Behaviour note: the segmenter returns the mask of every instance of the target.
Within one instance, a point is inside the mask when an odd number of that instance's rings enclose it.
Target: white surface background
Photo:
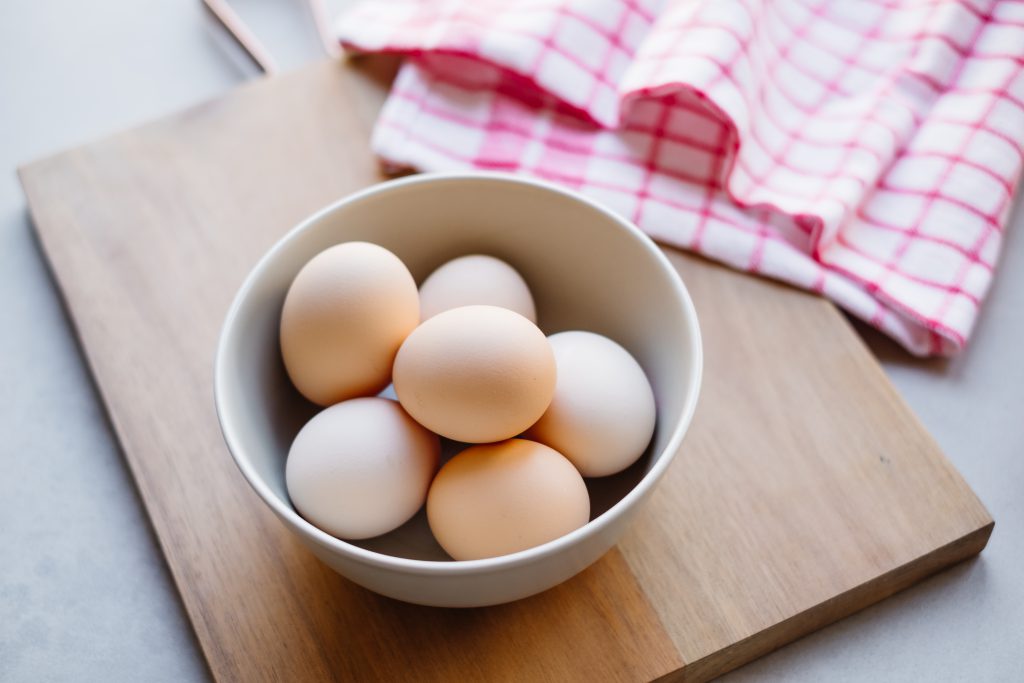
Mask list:
[[[0,7],[0,517],[0,681],[200,681],[210,678],[32,231],[14,169],[21,164],[216,96],[255,74],[194,0],[5,0]],[[1018,205],[1009,233],[1000,271],[969,350],[953,362],[914,360],[875,333],[866,333],[891,378],[996,518],[996,530],[982,556],[739,670],[728,680],[964,680],[1023,681],[1024,673],[1024,357],[1024,213]],[[232,0],[285,69],[322,57],[309,14],[302,0]]]

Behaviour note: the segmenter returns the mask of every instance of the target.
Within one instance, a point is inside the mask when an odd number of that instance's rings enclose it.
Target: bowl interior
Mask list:
[[[278,346],[279,314],[287,288],[299,269],[318,252],[341,241],[362,240],[378,243],[401,257],[419,283],[437,267],[456,256],[482,252],[505,260],[518,270],[530,286],[537,305],[539,325],[546,334],[577,328],[606,335],[628,349],[643,367],[653,387],[657,404],[657,430],[647,453],[631,468],[615,476],[588,480],[594,520],[624,497],[666,453],[667,443],[696,400],[700,345],[688,300],[675,284],[674,274],[649,241],[601,209],[541,185],[502,178],[457,176],[411,179],[387,184],[326,209],[289,234],[259,263],[241,291],[224,330],[217,368],[220,420],[232,432],[235,458],[248,463],[251,477],[260,478],[271,494],[291,508],[284,481],[284,462],[293,437],[318,408],[302,399],[286,377]],[[450,561],[434,541],[422,510],[411,522],[384,536],[355,543],[367,549],[396,557]],[[444,454],[450,457],[463,446],[448,442]]]

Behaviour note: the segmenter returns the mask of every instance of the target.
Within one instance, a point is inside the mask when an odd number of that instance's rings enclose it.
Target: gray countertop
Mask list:
[[[212,97],[253,76],[251,68],[206,16],[197,0],[108,0],[88,4],[74,0],[6,0],[0,9],[0,194],[0,675],[1,681],[201,681],[210,677],[34,236],[14,170],[17,165]],[[998,524],[983,555],[728,675],[729,680],[1024,680],[1024,357],[1024,211],[1018,206],[1009,230],[1000,271],[969,350],[955,361],[915,360],[872,331],[863,332],[894,383],[988,507]],[[320,57],[311,19],[300,1],[234,0],[235,4],[286,69]]]

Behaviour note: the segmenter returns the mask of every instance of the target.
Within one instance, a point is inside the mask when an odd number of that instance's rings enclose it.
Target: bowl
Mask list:
[[[412,603],[449,607],[474,607],[506,602],[532,595],[565,581],[598,559],[616,543],[679,451],[697,402],[702,373],[702,351],[697,317],[687,290],[660,249],[631,223],[583,196],[541,181],[497,173],[423,174],[383,183],[351,195],[314,214],[285,235],[253,268],[232,303],[222,330],[215,365],[215,401],[224,438],[238,468],[261,499],[316,556],[346,578],[380,594]],[[368,541],[347,542],[330,536],[302,518],[290,503],[285,484],[285,459],[293,438],[304,423],[320,409],[299,396],[285,374],[278,343],[278,325],[283,300],[293,277],[310,258],[330,245],[353,240],[375,242],[400,256],[418,282],[446,261],[465,254],[486,253],[507,261],[525,277],[536,300],[539,324],[546,334],[575,328],[609,336],[629,350],[645,370],[657,400],[657,427],[650,446],[637,463],[618,475],[587,480],[592,506],[590,523],[549,543],[505,556],[471,561],[450,561],[431,536],[423,511],[396,531]],[[449,455],[460,446],[448,443],[444,451]]]

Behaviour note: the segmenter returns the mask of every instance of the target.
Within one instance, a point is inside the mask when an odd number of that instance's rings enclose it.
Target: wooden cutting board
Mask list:
[[[505,606],[472,610],[447,610],[410,606],[374,595],[333,574],[294,540],[248,488],[222,443],[212,400],[212,364],[219,327],[236,289],[259,256],[298,220],[329,201],[380,179],[367,138],[387,80],[337,63],[323,63],[288,75],[260,81],[167,119],[24,167],[20,174],[38,232],[166,557],[212,671],[222,680],[635,680],[662,677],[704,681],[862,608],[984,548],[994,522],[907,408],[842,314],[822,299],[666,249],[693,295],[705,334],[706,368],[702,401],[682,452],[639,520],[616,549],[583,574],[544,594]]]

